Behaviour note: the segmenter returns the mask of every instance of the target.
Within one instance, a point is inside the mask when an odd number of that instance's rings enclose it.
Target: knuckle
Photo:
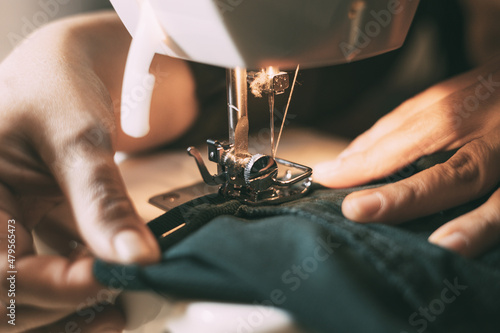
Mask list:
[[[112,136],[109,130],[101,123],[91,123],[80,127],[81,128],[73,131],[72,130],[67,139],[62,139],[58,145],[56,162],[59,163],[62,170],[68,170],[86,161],[92,161],[99,157],[110,156],[114,153],[112,146]]]
[[[135,211],[126,193],[117,171],[114,166],[105,164],[95,167],[90,186],[92,190],[91,199],[94,204],[97,215],[101,220],[110,221],[118,220],[135,215]]]
[[[453,157],[449,160],[447,168],[445,169],[449,176],[454,179],[459,181],[468,183],[473,182],[477,180],[479,176],[479,169],[476,163],[473,162],[470,153],[465,153],[465,152]]]
[[[85,125],[83,128],[77,131],[73,139],[69,143],[69,147],[73,149],[82,149],[94,151],[97,150],[103,150],[108,152],[112,152],[111,135],[110,131],[106,128],[105,124],[99,122]]]
[[[444,173],[454,181],[461,185],[466,186],[468,192],[476,196],[483,195],[493,187],[498,181],[498,166],[493,162],[492,153],[488,144],[481,139],[476,139],[465,147],[460,150],[451,158],[445,164]]]
[[[484,183],[483,177],[484,171],[481,167],[478,161],[478,151],[474,152],[470,149],[466,149],[460,151],[447,161],[446,163],[442,164],[440,169],[443,176],[458,184],[467,186],[473,193],[479,192]]]
[[[128,199],[125,195],[121,196],[116,196],[108,195],[100,201],[98,209],[99,209],[99,218],[105,221],[117,221],[135,215],[135,211],[132,206]]]
[[[406,181],[400,182],[400,199],[397,201],[402,201],[406,203],[415,203],[421,198],[428,193],[429,193],[428,184],[424,181],[417,178],[412,179],[410,178]]]
[[[69,137],[63,140],[61,144],[61,149],[65,155],[73,153],[83,154],[94,153],[97,151],[101,151],[109,153],[113,153],[112,146],[112,139],[111,130],[103,123],[99,121],[95,121],[91,120],[82,125],[78,126],[78,128],[69,132]]]

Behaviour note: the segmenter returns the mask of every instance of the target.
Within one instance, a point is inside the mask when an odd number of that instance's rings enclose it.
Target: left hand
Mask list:
[[[348,195],[342,205],[343,214],[349,219],[364,223],[371,222],[398,223],[428,215],[469,202],[497,189],[485,203],[476,209],[447,223],[438,229],[429,237],[429,241],[469,257],[476,256],[500,241],[500,191],[497,187],[500,181],[500,57],[486,65],[434,86],[406,102],[378,121],[373,127],[353,141],[349,146],[336,160],[322,164],[315,169],[315,179],[329,187],[352,187],[389,176],[419,158],[436,152],[460,148],[455,155],[446,162],[430,168],[403,180],[374,189],[364,190]]]

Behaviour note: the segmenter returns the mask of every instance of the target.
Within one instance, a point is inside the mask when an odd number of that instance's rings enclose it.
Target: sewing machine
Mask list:
[[[272,204],[292,200],[306,194],[312,182],[311,176],[312,168],[276,157],[275,155],[281,133],[281,129],[276,144],[274,130],[274,96],[285,92],[289,85],[289,77],[287,73],[276,71],[273,66],[266,70],[250,74],[244,69],[239,68],[227,70],[227,82],[229,125],[229,137],[228,141],[207,140],[209,160],[217,164],[218,170],[217,175],[210,175],[201,155],[195,147],[188,147],[188,154],[194,158],[204,182],[168,193],[158,195],[150,199],[150,203],[166,211],[197,196],[212,193],[218,185],[218,193],[228,199],[234,198],[253,205],[262,204]],[[269,102],[270,122],[271,133],[270,137],[271,155],[251,154],[248,149],[249,124],[247,106],[247,96],[248,92],[247,81],[249,81],[253,92],[258,95],[267,94]],[[278,165],[288,168],[282,176],[278,176]],[[300,170],[299,175],[292,175],[292,170]],[[285,111],[285,119],[288,107]]]
[[[121,125],[126,134],[136,137],[144,136],[149,131],[149,110],[155,78],[148,71],[155,53],[227,68],[227,106],[229,135],[226,141],[208,140],[208,159],[217,164],[217,175],[210,174],[199,151],[190,146],[187,153],[195,159],[204,183],[158,195],[149,200],[156,206],[167,210],[193,198],[193,193],[200,195],[217,191],[225,197],[238,199],[248,204],[272,204],[295,199],[308,193],[311,183],[312,168],[276,156],[283,126],[281,126],[276,140],[274,123],[275,95],[289,93],[287,110],[292,96],[299,68],[317,67],[360,60],[399,48],[403,43],[418,5],[419,0],[181,0],[110,0],[133,38],[125,70],[122,92],[122,100],[140,94],[141,98],[134,100],[134,104],[122,103]],[[252,112],[270,112],[270,154],[248,152],[249,116],[247,105],[249,90],[268,99],[269,110],[252,110]]]

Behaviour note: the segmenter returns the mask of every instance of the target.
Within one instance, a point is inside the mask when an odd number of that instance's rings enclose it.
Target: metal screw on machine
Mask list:
[[[245,69],[236,68],[227,71],[227,88],[228,110],[229,136],[228,141],[207,140],[209,161],[217,163],[217,173],[212,175],[207,168],[199,151],[193,147],[188,148],[187,153],[194,158],[203,180],[203,182],[168,193],[155,196],[148,201],[163,210],[169,210],[183,203],[198,197],[217,192],[226,199],[236,199],[249,204],[274,204],[296,199],[304,195],[310,190],[312,169],[303,165],[275,157],[276,150],[279,143],[279,135],[276,146],[274,140],[274,95],[282,94],[290,86],[288,73],[276,71],[271,68],[266,72],[262,71],[258,74],[266,73],[265,81],[261,88],[263,93],[268,94],[271,134],[271,155],[259,154],[250,154],[248,150],[249,128],[247,105],[248,81],[255,79],[255,73],[248,74]],[[292,85],[288,102],[289,104],[294,85]],[[279,175],[280,168],[284,168],[283,176]],[[280,134],[286,117],[286,109],[282,124]],[[297,76],[298,67],[295,74],[294,83]]]
[[[295,199],[307,193],[311,184],[312,168],[275,157],[274,134],[274,95],[283,93],[289,86],[289,77],[287,73],[280,72],[270,75],[269,80],[262,92],[268,93],[271,118],[271,144],[272,156],[260,154],[249,154],[248,148],[247,81],[248,77],[245,69],[229,69],[227,75],[229,130],[229,142],[220,142],[216,140],[207,140],[209,160],[218,164],[218,172],[215,176],[210,174],[199,152],[193,147],[188,148],[188,154],[194,158],[205,183],[213,186],[220,185],[219,193],[228,198],[234,198],[252,204],[277,203]],[[288,168],[286,174],[280,179],[278,175],[278,164]],[[293,177],[290,168],[302,171],[299,175]]]
[[[312,168],[279,158],[274,159],[268,155],[257,154],[240,157],[234,156],[234,145],[227,145],[227,149],[223,150],[219,158],[209,160],[218,163],[218,174],[214,175],[210,174],[198,150],[192,146],[187,151],[195,160],[205,183],[212,186],[220,185],[219,193],[228,198],[234,198],[250,204],[260,204],[279,203],[296,199],[307,193],[311,184]],[[300,170],[301,174],[293,177],[289,168],[282,178],[278,178],[278,165]],[[209,150],[220,148],[223,144],[217,141],[208,140]]]

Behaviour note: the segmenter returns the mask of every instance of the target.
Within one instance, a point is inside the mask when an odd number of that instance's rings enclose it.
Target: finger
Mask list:
[[[17,274],[13,274],[16,287],[16,303],[53,309],[61,309],[69,307],[76,307],[82,304],[90,303],[89,305],[104,300],[109,302],[113,302],[119,290],[104,287],[95,280],[93,273],[93,265],[94,259],[89,257],[79,259],[72,261],[62,257],[54,256],[42,256],[38,255],[21,258],[17,260]],[[8,301],[7,295],[2,295],[1,298],[4,302]],[[6,279],[12,274],[6,274],[5,279],[6,283],[10,282]]]
[[[395,183],[378,188],[356,192],[347,196],[342,205],[342,211],[347,218],[360,222],[376,222],[393,223],[406,221],[415,218],[424,216],[468,202],[485,194],[493,188],[499,181],[498,166],[500,162],[500,152],[490,150],[490,144],[478,139],[464,146],[450,159],[445,163],[436,165],[413,176]]]
[[[414,97],[406,101],[391,112],[379,120],[374,126],[354,140],[338,157],[341,158],[369,149],[380,139],[386,135],[398,129],[403,122],[435,104],[446,104],[445,98],[453,94],[453,92],[464,89],[470,88],[471,82],[477,83],[477,77],[480,73],[478,69],[452,78],[428,89]]]
[[[447,223],[434,232],[429,238],[429,242],[433,243],[437,245],[457,252],[466,257],[474,257],[484,252],[496,244],[500,244],[500,188],[494,192],[494,193],[486,202],[478,208]]]
[[[85,302],[97,302],[99,296],[110,298],[109,295],[116,295],[117,290],[107,290],[94,279],[93,272],[93,258],[87,257],[71,261],[66,258],[55,256],[43,256],[34,254],[32,237],[20,221],[0,210],[0,254],[5,260],[0,261],[0,277],[1,289],[5,291],[13,290],[13,294],[5,292],[0,294],[0,300],[7,304],[14,298],[17,304],[37,306],[53,309],[61,309],[67,307],[74,307]]]
[[[396,130],[409,118],[429,105],[429,101],[433,101],[435,99],[433,98],[426,99],[427,103],[419,103],[422,98],[413,98],[406,101],[391,112],[381,118],[369,129],[354,139],[338,157],[340,159],[370,149],[376,142],[389,133],[391,133]]]
[[[405,124],[396,132],[387,134],[372,146],[366,149],[335,160],[316,166],[314,176],[315,180],[329,187],[348,187],[357,186],[389,175],[410,164],[422,156],[439,150],[444,146],[437,137],[433,130],[430,129],[428,125],[420,124],[415,125]]]
[[[72,72],[73,68],[67,68],[68,73],[64,73],[61,82],[68,82],[72,89],[68,89],[64,95],[55,97],[54,108],[56,122],[49,117],[44,117],[42,129],[33,129],[32,136],[38,152],[49,167],[70,203],[80,234],[94,254],[105,260],[123,263],[152,263],[158,261],[160,256],[159,247],[152,234],[137,215],[128,196],[122,179],[113,158],[114,154],[112,141],[116,132],[113,106],[106,87],[93,70]]]
[[[118,310],[116,306],[108,305],[94,308],[89,308],[78,314],[74,314],[44,328],[44,333],[74,332],[85,333],[118,333],[123,331],[125,327],[125,319],[123,314]]]
[[[105,260],[126,263],[152,263],[159,260],[159,248],[152,234],[140,219],[127,195],[122,179],[114,162],[110,136],[101,126],[88,127],[76,139],[66,142],[62,151],[57,152],[56,162],[53,166],[54,171],[71,204],[80,233],[93,253]]]
[[[387,119],[396,119],[388,126],[393,129],[381,128],[374,137],[368,135],[362,140],[358,141],[352,153],[342,153],[343,156],[331,162],[325,163],[315,168],[315,179],[326,186],[333,187],[347,187],[359,185],[385,177],[408,165],[423,156],[446,149],[453,149],[461,146],[473,139],[472,134],[463,132],[461,136],[457,138],[454,110],[464,94],[473,93],[475,89],[473,85],[465,90],[452,94],[429,106],[425,109],[420,109],[409,117],[402,120],[394,116]],[[470,118],[467,128],[473,128],[475,123]],[[423,105],[427,105],[424,100]]]
[[[105,333],[122,332],[125,326],[125,319],[123,314],[116,306],[110,305],[98,305],[80,310],[76,310],[71,308],[62,310],[52,310],[36,308],[24,306],[16,306],[14,310],[2,305],[0,308],[0,316],[7,319],[0,321],[0,331],[14,333],[20,332],[31,333],[51,333],[68,332],[91,333]]]
[[[70,309],[56,310],[42,309],[31,307],[15,305],[17,306],[9,308],[6,306],[0,306],[0,315],[2,319],[0,322],[0,331],[12,333],[25,332],[32,330],[38,327],[44,326],[68,316],[73,311]],[[32,332],[47,333],[43,330],[30,331]]]
[[[75,255],[75,250],[84,248],[84,243],[79,233],[69,204],[65,201],[60,204],[49,211],[35,228],[34,231],[36,236],[35,238],[38,251],[47,254],[58,254],[66,257]],[[80,252],[87,252],[90,256],[90,253],[87,248],[87,251],[77,251]]]

